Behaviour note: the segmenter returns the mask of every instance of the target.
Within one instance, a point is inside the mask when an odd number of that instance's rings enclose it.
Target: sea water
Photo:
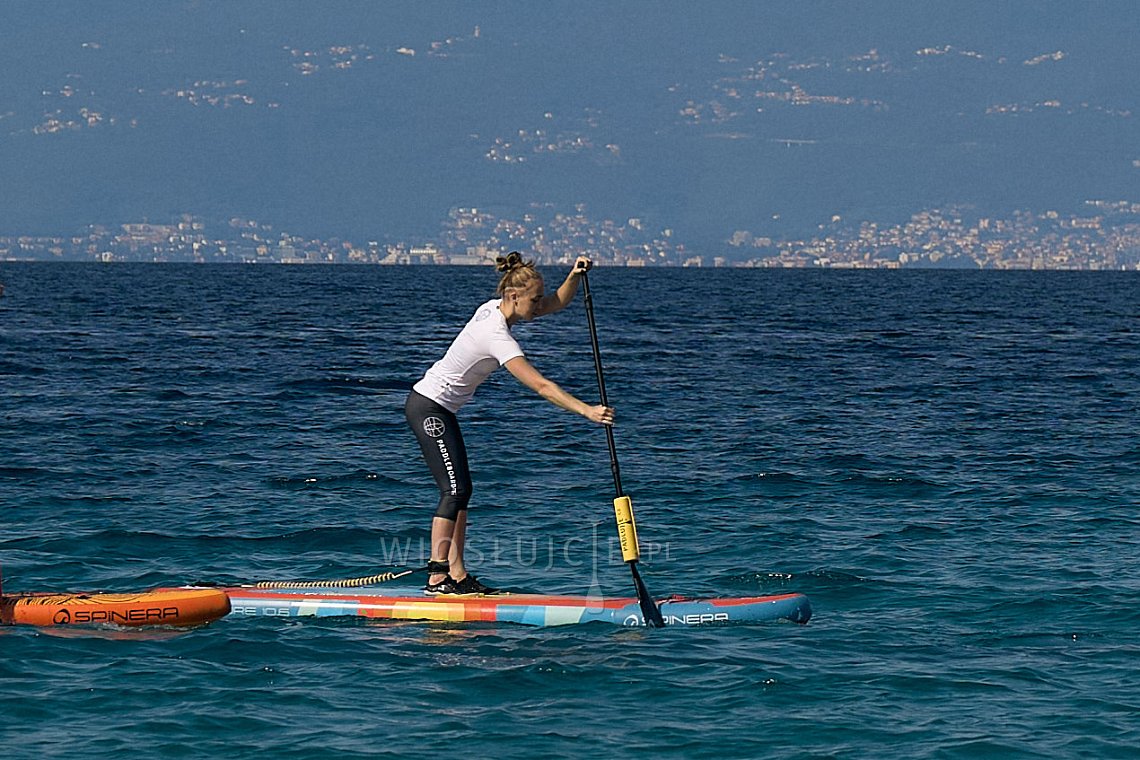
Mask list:
[[[1124,273],[906,271],[638,270],[597,268],[591,278],[623,484],[633,499],[643,546],[642,574],[652,594],[741,595],[806,592],[816,612],[809,625],[650,630],[594,625],[554,628],[322,619],[229,618],[190,632],[10,628],[0,631],[0,727],[5,757],[262,757],[409,756],[536,757],[1133,758],[1140,744],[1140,438],[1140,279]],[[275,267],[1,263],[0,268],[0,557],[6,590],[134,590],[181,583],[353,577],[424,560],[436,492],[401,413],[405,394],[495,286],[490,268]],[[602,429],[544,402],[500,370],[461,413],[475,479],[468,562],[483,581],[508,588],[556,593],[633,594],[613,529],[611,465]],[[582,399],[598,397],[582,298],[560,313],[514,329],[538,369]]]

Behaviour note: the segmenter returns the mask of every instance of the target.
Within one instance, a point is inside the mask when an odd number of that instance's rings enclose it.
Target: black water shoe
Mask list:
[[[474,575],[468,574],[462,580],[456,581],[452,580],[449,575],[447,580],[451,580],[456,590],[451,593],[456,593],[466,595],[493,595],[501,593],[499,589],[489,587],[478,581]]]
[[[457,590],[457,582],[449,576],[445,576],[444,579],[435,584],[427,583],[423,589],[424,593],[430,595],[455,594],[462,593]]]

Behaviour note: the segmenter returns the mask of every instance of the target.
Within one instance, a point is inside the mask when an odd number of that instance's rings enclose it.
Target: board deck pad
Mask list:
[[[225,589],[231,601],[231,616],[301,617],[306,616],[352,616],[383,619],[456,622],[505,622],[536,626],[550,626],[600,622],[629,626],[644,626],[645,622],[638,600],[631,597],[607,597],[528,594],[504,594],[471,596],[449,595],[426,596],[420,588],[370,586],[351,589],[337,588],[276,588],[230,587]],[[767,596],[693,599],[678,596],[657,601],[666,625],[751,624],[782,619],[805,624],[811,617],[810,603],[804,594],[790,593]]]

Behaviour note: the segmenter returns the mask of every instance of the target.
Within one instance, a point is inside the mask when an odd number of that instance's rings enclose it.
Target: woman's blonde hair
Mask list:
[[[533,261],[524,261],[520,253],[514,250],[503,257],[496,257],[496,271],[503,273],[495,293],[501,297],[508,289],[525,289],[534,280],[542,280],[542,276],[536,269]]]

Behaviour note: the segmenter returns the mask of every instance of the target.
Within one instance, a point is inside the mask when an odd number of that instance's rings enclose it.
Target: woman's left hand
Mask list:
[[[580,274],[589,271],[593,265],[591,260],[587,257],[583,256],[578,256],[571,273]]]
[[[595,406],[589,406],[584,416],[594,422],[606,425],[614,425],[614,408],[602,405]]]

